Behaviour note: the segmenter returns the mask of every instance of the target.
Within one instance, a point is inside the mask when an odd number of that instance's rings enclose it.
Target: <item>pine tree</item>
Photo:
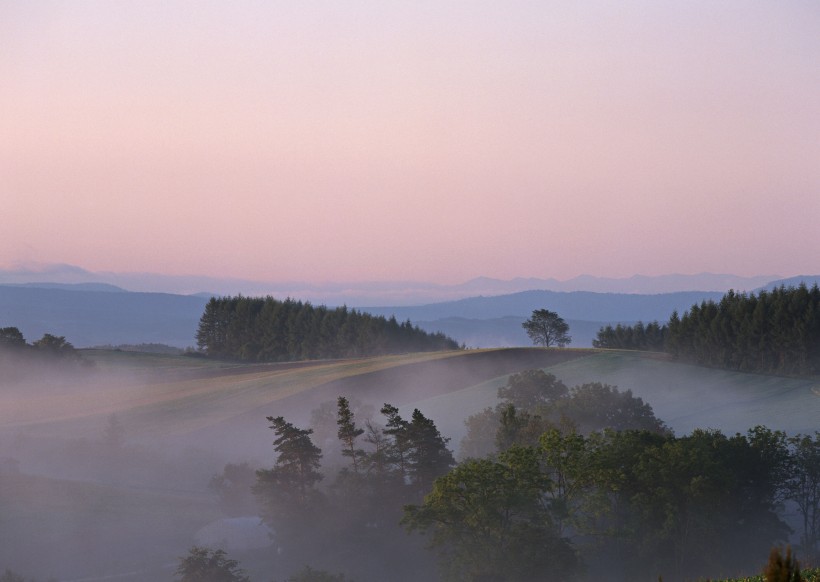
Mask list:
[[[299,429],[280,417],[266,417],[277,437],[274,441],[274,449],[279,455],[273,468],[256,471],[257,480],[252,490],[262,505],[263,518],[272,524],[277,531],[284,527],[296,525],[307,526],[319,494],[314,487],[323,477],[319,470],[322,451],[311,442],[312,429]]]
[[[359,460],[365,456],[365,452],[360,449],[356,449],[356,439],[364,433],[364,429],[357,428],[354,420],[354,416],[346,397],[339,396],[337,402],[337,420],[338,430],[337,435],[343,446],[342,454],[351,458],[354,473],[359,473]]]

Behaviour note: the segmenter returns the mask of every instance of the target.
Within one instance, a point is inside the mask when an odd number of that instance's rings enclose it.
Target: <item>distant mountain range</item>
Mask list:
[[[195,345],[194,335],[208,298],[157,293],[113,292],[109,290],[86,290],[79,287],[63,288],[46,288],[22,286],[0,286],[0,327],[13,326],[19,328],[28,342],[39,339],[45,333],[63,336],[76,347],[125,344],[160,343],[184,348]]]
[[[447,286],[427,286],[415,283],[400,290],[401,283],[380,283],[368,289],[365,282],[356,287],[339,285],[312,286],[314,295],[293,293],[271,294],[332,305],[344,304],[376,315],[393,316],[402,321],[408,319],[427,331],[441,331],[469,347],[523,346],[530,343],[520,324],[536,309],[547,308],[557,312],[569,323],[574,347],[588,347],[602,325],[667,320],[674,309],[681,312],[704,300],[719,300],[724,290],[692,290],[658,293],[528,290],[506,293],[500,291],[508,287],[535,285],[548,280],[534,279],[499,280],[482,278],[461,285]],[[28,341],[34,341],[46,333],[64,336],[77,347],[126,344],[159,343],[183,348],[195,345],[195,335],[200,317],[211,293],[182,294],[132,291],[125,285],[131,281],[146,286],[153,275],[142,281],[138,275],[118,275],[102,280],[80,280],[98,275],[71,266],[46,272],[53,275],[63,273],[73,280],[39,281],[19,280],[31,271],[0,271],[0,327],[14,326],[20,329]],[[763,278],[740,278],[723,275],[685,276],[670,275],[666,277],[635,277],[628,279],[577,278],[574,284],[624,286],[634,290],[646,286],[684,286],[706,281],[732,283],[732,288],[743,289],[736,283],[759,284]],[[762,282],[761,288],[819,282],[820,275]],[[469,293],[474,295],[447,301],[418,301],[427,293],[434,295]],[[261,295],[269,292],[250,290],[234,280],[237,286],[223,294]],[[160,277],[165,281],[181,285],[185,277]],[[383,306],[389,298],[397,296],[402,300]],[[359,301],[342,301],[340,297],[358,297]],[[226,285],[225,279],[208,279]],[[385,303],[369,302],[374,296]],[[416,304],[406,304],[413,298]]]
[[[183,348],[195,345],[195,332],[208,297],[106,290],[88,290],[79,286],[62,287],[0,286],[0,327],[17,326],[30,342],[47,333],[64,336],[77,347],[126,344],[159,343]],[[522,346],[530,343],[520,325],[533,309],[545,307],[560,312],[569,323],[574,346],[589,346],[599,328],[608,323],[660,320],[665,321],[673,309],[683,311],[696,302],[720,298],[721,293],[681,293],[653,295],[540,292],[536,291],[493,297],[481,297],[415,307],[359,308],[378,315],[395,316],[402,321],[409,319],[427,331],[441,331],[470,347]]]
[[[257,281],[244,279],[147,273],[92,272],[73,265],[57,264],[32,264],[0,271],[0,285],[23,284],[49,285],[53,288],[63,285],[79,286],[106,285],[137,292],[160,292],[188,295],[270,295],[280,298],[291,297],[329,305],[351,305],[408,306],[454,300],[477,296],[495,296],[534,290],[561,291],[565,292],[582,291],[602,293],[650,294],[690,291],[711,291],[724,292],[730,289],[751,291],[781,279],[776,276],[741,277],[732,275],[704,273],[692,275],[633,276],[626,278],[606,278],[583,275],[564,281],[551,278],[517,278],[508,280],[480,277],[460,284],[446,285],[414,281],[344,282],[317,283]]]

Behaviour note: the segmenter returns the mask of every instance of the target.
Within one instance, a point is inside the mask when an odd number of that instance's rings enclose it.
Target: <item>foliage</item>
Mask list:
[[[629,390],[621,392],[617,387],[599,383],[587,383],[569,389],[553,375],[539,370],[527,370],[510,376],[506,385],[498,388],[498,397],[503,401],[493,409],[488,408],[466,419],[467,433],[461,443],[461,452],[463,457],[478,457],[508,448],[513,444],[536,445],[541,434],[553,428],[580,432],[585,434],[606,429],[619,430],[646,430],[664,434],[670,430],[655,414],[651,406]]]
[[[615,533],[621,550],[632,559],[626,561],[634,576],[649,569],[671,573],[675,579],[690,577],[719,569],[741,569],[750,552],[764,553],[773,544],[784,539],[789,529],[776,514],[780,459],[786,452],[783,447],[775,454],[771,445],[779,441],[773,434],[764,439],[758,434],[726,436],[719,431],[696,430],[690,435],[679,438],[635,432],[608,432],[598,441],[593,472],[596,487],[606,491],[609,505],[596,529]]]
[[[364,429],[358,428],[355,423],[353,412],[352,412],[347,398],[339,396],[337,402],[338,411],[337,414],[337,422],[338,428],[337,435],[343,446],[342,454],[351,459],[354,473],[359,473],[359,461],[365,457],[365,451],[356,448],[356,439],[364,433]]]
[[[803,524],[800,547],[810,561],[816,562],[820,557],[820,432],[815,432],[813,439],[810,435],[797,435],[790,438],[789,443],[791,453],[789,458],[790,464],[785,486],[785,497],[795,502],[798,508]]]
[[[791,547],[787,547],[785,557],[780,548],[772,548],[768,562],[764,571],[765,582],[803,582],[800,570],[799,564],[792,554]]]
[[[249,582],[249,578],[245,574],[236,560],[229,559],[224,551],[220,549],[214,550],[195,546],[189,550],[189,556],[181,558],[175,573],[177,582]]]
[[[430,493],[421,505],[408,505],[402,522],[409,531],[432,532],[430,546],[438,553],[446,580],[472,580],[518,581],[541,580],[548,570],[552,580],[566,580],[577,567],[575,554],[568,542],[558,535],[549,508],[544,502],[544,496],[553,484],[539,469],[539,457],[537,449],[517,447],[499,455],[498,461],[486,459],[470,459],[436,480]]]
[[[663,325],[655,322],[645,325],[640,322],[633,326],[619,325],[602,327],[592,345],[599,348],[606,348],[666,351],[682,359],[705,365],[743,371],[807,375],[820,372],[820,290],[816,284],[809,289],[804,283],[795,288],[783,286],[756,294],[739,293],[729,290],[719,302],[705,301],[694,305],[681,316],[676,312],[672,313],[668,322]]]
[[[250,298],[239,296],[211,299],[206,306],[196,334],[198,348],[211,357],[251,361],[285,361],[309,359],[353,357],[358,356],[459,349],[458,343],[442,334],[429,334],[407,321],[400,324],[393,318],[376,317],[343,307],[332,309],[289,299],[282,301],[271,298]]]
[[[631,389],[621,392],[617,387],[597,382],[592,382],[573,387],[570,391],[569,397],[558,400],[555,405],[555,411],[573,422],[580,432],[588,433],[592,431],[608,429],[615,430],[644,430],[660,433],[669,431],[665,423],[656,417],[651,406],[632,394]]]
[[[66,340],[64,336],[57,336],[45,333],[42,338],[32,343],[32,347],[39,351],[59,357],[76,357],[76,352],[73,345]]]
[[[451,452],[447,447],[449,439],[442,436],[432,420],[427,418],[420,410],[414,409],[410,423],[406,425],[406,439],[409,446],[407,451],[408,473],[411,482],[419,492],[424,492],[431,486],[435,478],[445,473],[456,464]]]
[[[567,387],[552,374],[547,373],[539,369],[531,369],[510,375],[506,384],[498,389],[498,398],[525,410],[532,410],[537,406],[548,405],[567,396],[569,392]]]
[[[278,456],[273,468],[256,470],[257,481],[252,490],[261,504],[264,519],[273,525],[275,529],[280,530],[296,525],[306,527],[310,524],[304,517],[316,511],[315,505],[318,495],[315,485],[324,477],[319,470],[322,454],[320,449],[313,444],[310,438],[311,429],[299,429],[280,417],[267,417],[276,436],[273,444]]]
[[[435,478],[447,472],[455,463],[452,453],[447,447],[448,439],[442,436],[432,420],[427,418],[420,410],[414,409],[410,422],[402,418],[397,407],[386,402],[381,411],[388,421],[383,432],[391,441],[384,451],[384,456],[389,466],[389,470],[395,473],[399,482],[408,484],[420,495],[431,486]]]
[[[656,351],[664,351],[666,338],[668,331],[667,325],[661,325],[656,320],[645,325],[640,321],[633,326],[618,324],[613,328],[610,324],[600,329],[592,343],[594,348]]]
[[[522,326],[534,344],[549,347],[555,345],[562,348],[571,342],[571,336],[569,336],[569,325],[556,313],[547,309],[533,310],[531,317],[524,322]]]
[[[8,349],[23,348],[27,346],[24,336],[17,327],[5,327],[0,329],[0,349]]]
[[[738,370],[769,373],[810,374],[820,370],[820,289],[815,285],[810,289],[803,285],[796,287],[780,287],[770,291],[761,291],[759,295],[729,292],[717,303],[711,301],[692,306],[683,316],[672,315],[669,324],[667,351],[681,358],[701,364]]]
[[[2,327],[0,331],[0,355],[9,358],[13,358],[18,362],[27,360],[33,363],[41,364],[45,363],[61,366],[68,370],[71,366],[92,367],[91,362],[82,358],[80,354],[64,336],[57,336],[46,332],[41,338],[28,345],[23,334],[17,327]],[[20,371],[16,370],[16,375],[20,375]],[[0,361],[0,367],[4,362]]]

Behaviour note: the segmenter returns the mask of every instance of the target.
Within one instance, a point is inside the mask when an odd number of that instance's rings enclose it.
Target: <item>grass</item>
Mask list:
[[[677,362],[652,354],[622,351],[600,351],[545,368],[570,387],[589,382],[602,382],[618,386],[622,390],[630,390],[650,404],[658,417],[665,421],[677,434],[686,434],[697,428],[713,428],[732,434],[760,425],[789,432],[812,433],[820,428],[820,392],[818,379],[803,379],[734,372],[701,367]],[[436,412],[434,417],[442,432],[453,439],[455,446],[465,434],[464,418],[498,402],[496,396],[497,388],[506,382],[506,375],[459,390],[412,402],[408,406]]]
[[[696,428],[718,428],[728,433],[743,432],[758,424],[791,432],[812,432],[818,429],[817,420],[820,416],[820,397],[813,390],[818,384],[817,379],[802,379],[727,371],[656,359],[651,356],[632,352],[616,352],[604,351],[583,360],[570,361],[551,368],[552,372],[570,386],[586,382],[599,381],[619,386],[622,390],[631,389],[634,395],[641,397],[653,407],[657,416],[664,420],[679,434],[687,433]]]

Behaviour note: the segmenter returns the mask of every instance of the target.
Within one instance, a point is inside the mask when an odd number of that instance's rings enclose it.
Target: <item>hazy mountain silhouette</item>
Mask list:
[[[29,342],[39,339],[45,332],[64,337],[78,348],[104,344],[141,343],[162,343],[179,347],[195,346],[194,334],[208,298],[156,293],[138,293],[72,289],[0,286],[0,327],[13,326],[19,328]]]
[[[195,335],[199,319],[211,294],[182,295],[166,293],[132,292],[110,283],[76,282],[69,283],[51,282],[20,283],[0,285],[0,327],[14,326],[20,329],[28,341],[39,339],[45,333],[61,335],[78,347],[112,344],[160,343],[183,348],[195,345]],[[691,291],[659,294],[603,293],[584,291],[565,292],[542,290],[532,290],[492,296],[476,296],[450,301],[413,305],[376,306],[372,304],[349,302],[348,306],[377,315],[394,316],[401,321],[409,319],[426,331],[441,331],[469,347],[526,346],[529,342],[520,324],[536,309],[546,308],[557,312],[569,323],[574,347],[590,346],[599,328],[607,324],[657,321],[666,322],[674,309],[682,313],[694,304],[706,300],[720,300],[723,291]],[[808,276],[775,281],[772,285],[820,282],[820,276]],[[334,305],[332,301],[317,301],[309,296],[291,295],[298,299]],[[375,292],[391,293],[389,284],[383,283]],[[79,273],[76,269],[66,269],[73,277]]]
[[[269,294],[278,298],[292,297],[333,306],[345,304],[350,305],[407,306],[455,300],[469,297],[505,295],[529,290],[580,291],[604,293],[652,294],[691,291],[726,291],[730,289],[750,291],[779,278],[775,276],[740,277],[726,274],[711,274],[646,276],[638,275],[626,278],[609,278],[584,275],[563,281],[552,278],[517,278],[506,280],[487,277],[478,277],[462,283],[448,285],[414,281],[373,281],[313,283],[296,281],[263,281],[220,277],[131,273],[93,272],[71,265],[58,264],[54,265],[30,264],[0,271],[0,285],[15,284],[80,284],[99,283],[116,286],[129,291],[183,294],[231,295],[242,294],[248,296]]]

